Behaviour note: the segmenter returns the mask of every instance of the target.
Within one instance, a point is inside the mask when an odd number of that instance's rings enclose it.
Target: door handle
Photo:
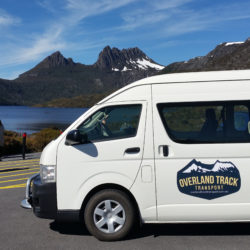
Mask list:
[[[167,145],[163,145],[163,156],[166,157],[169,155],[169,147]]]
[[[134,148],[129,148],[125,150],[125,153],[132,154],[139,153],[140,152],[140,148],[138,147],[132,147]]]

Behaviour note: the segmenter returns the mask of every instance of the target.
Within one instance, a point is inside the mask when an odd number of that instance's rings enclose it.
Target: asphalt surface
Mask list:
[[[23,156],[22,154],[18,154],[17,155],[13,155],[3,156],[5,157],[1,158],[2,162],[9,161],[16,161],[23,160]],[[39,153],[33,153],[25,154],[25,160],[38,159],[40,158],[41,154],[41,152],[37,152]]]
[[[114,249],[127,249],[131,250],[138,249],[168,249],[172,250],[179,249],[195,249],[199,250],[212,249],[226,250],[231,249],[250,249],[250,223],[210,224],[184,224],[144,225],[140,232],[134,232],[128,239],[118,242],[101,242],[90,236],[84,227],[80,224],[64,223],[58,223],[52,220],[40,219],[34,216],[31,210],[24,209],[20,207],[20,203],[24,196],[26,179],[35,172],[38,172],[38,159],[31,159],[24,161],[20,160],[0,162],[0,249],[95,249],[109,250]]]

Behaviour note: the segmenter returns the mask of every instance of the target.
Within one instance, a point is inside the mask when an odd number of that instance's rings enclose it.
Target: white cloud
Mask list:
[[[249,11],[250,7],[250,3],[245,7],[232,4],[229,6],[223,7],[217,6],[217,9],[209,8],[205,10],[193,11],[195,10],[181,10],[179,9],[174,12],[167,25],[164,25],[161,30],[161,35],[169,37],[176,36],[199,31],[205,31],[211,29],[218,29],[222,25],[230,21],[235,21],[243,19],[250,19],[250,15]]]
[[[136,45],[137,41],[154,40],[154,44],[161,43],[164,48],[173,44],[168,42],[168,38],[180,36],[184,34],[218,28],[226,22],[231,21],[250,18],[250,3],[233,4],[231,0],[226,6],[219,3],[212,2],[205,7],[198,7],[192,3],[198,2],[198,0],[159,0],[155,1],[139,0],[63,0],[59,1],[55,0],[36,0],[37,4],[48,11],[51,16],[46,20],[44,20],[43,27],[39,22],[40,27],[36,34],[23,33],[19,36],[14,33],[10,34],[8,38],[9,46],[7,50],[2,47],[8,47],[4,43],[0,43],[0,65],[14,65],[37,61],[56,50],[83,51],[87,49],[103,47],[108,44],[112,43],[119,44],[121,41]],[[118,9],[113,16],[110,17],[109,26],[93,24],[94,29],[88,29],[88,26],[83,26],[84,20],[89,17],[101,15]],[[20,19],[11,15],[0,9],[0,27],[15,25],[21,23]],[[76,37],[82,40],[73,41]],[[162,43],[162,38],[164,38],[166,43]],[[14,38],[9,38],[11,34]]]
[[[12,16],[13,15],[8,14],[5,10],[1,9],[0,10],[0,26],[7,26],[19,24],[21,22],[20,18]]]
[[[168,15],[167,15],[163,13],[158,13],[156,16],[155,13],[146,13],[139,11],[135,14],[136,13],[126,13],[123,17],[125,24],[116,29],[121,30],[132,30],[141,27],[146,26],[153,25],[169,18]]]
[[[141,8],[130,11],[122,14],[122,19],[123,17],[124,24],[119,27],[117,27],[117,30],[121,29],[124,30],[131,30],[143,27],[144,26],[152,25],[156,25],[159,23],[161,23],[167,19],[171,19],[175,18],[175,11],[184,5],[193,1],[195,0],[157,0],[159,1],[154,1],[150,2],[144,1]],[[155,27],[158,28],[159,30],[159,27]]]
[[[85,18],[91,16],[99,15],[109,11],[111,11],[129,4],[139,0],[94,0],[66,0],[67,4],[65,8],[70,11],[71,11],[71,20],[73,20],[76,22],[80,21]]]
[[[136,0],[66,0],[67,4],[66,7],[67,9],[84,11],[84,16],[87,15],[94,15],[109,11],[126,5],[132,2],[138,1]]]
[[[235,4],[229,3],[227,6],[218,4],[209,6],[202,9],[193,9],[195,5],[188,5],[188,3],[195,2],[195,0],[160,0],[147,3],[147,2],[139,9],[121,14],[124,22],[121,26],[113,27],[113,30],[131,31],[149,27],[148,39],[153,38],[179,36],[184,34],[207,30],[213,28],[217,28],[221,25],[229,21],[235,21],[243,19],[250,19],[250,3]]]
[[[58,10],[58,6],[57,8],[54,6],[52,1],[48,0],[37,0],[36,3],[41,7],[45,9],[50,12],[54,13]],[[55,1],[54,2],[55,4]]]
[[[151,3],[155,11],[156,10],[164,10],[176,8],[186,4],[195,1],[193,0],[167,0],[169,1],[163,0],[157,0],[159,1],[154,1]]]
[[[62,41],[60,41],[61,32],[62,32],[61,28],[53,27],[53,29],[52,29],[45,34],[38,38],[34,39],[33,45],[30,47],[22,48],[19,53],[17,57],[18,61],[22,62],[26,62],[33,61],[37,59],[41,56],[47,53],[53,52],[53,51],[62,49],[66,47],[66,42]]]
[[[49,29],[35,39],[33,39],[33,44],[29,47],[21,48],[19,54],[15,60],[16,62],[34,60],[40,56],[55,50],[63,49],[68,47],[69,43],[65,41],[64,35],[71,29],[75,26],[83,19],[93,15],[98,15],[118,8],[128,4],[136,0],[108,0],[104,1],[76,0],[66,0],[66,4],[64,9],[66,12],[62,15],[55,21],[52,22]],[[53,4],[50,0],[41,0],[38,2],[42,7],[52,11],[54,10]],[[96,41],[87,43],[89,48],[96,47]]]
[[[11,52],[6,53],[2,50],[2,56],[0,62],[0,66],[23,64],[34,61],[38,59],[42,56],[46,55],[56,50],[60,50],[61,49],[66,48],[66,42],[62,40],[61,40],[60,36],[62,31],[60,27],[52,26],[46,33],[42,35],[38,35],[34,36],[31,40],[30,46],[14,46],[12,45],[8,50]]]
[[[65,13],[55,20],[51,22],[47,29],[44,33],[38,34],[34,37],[27,39],[31,41],[28,46],[13,47],[12,50],[16,51],[15,53],[6,55],[5,59],[0,61],[0,65],[21,64],[37,60],[42,56],[44,56],[56,50],[68,49],[66,48],[73,45],[65,40],[65,33],[69,32],[72,27],[77,26],[78,22],[87,17],[94,15],[98,15],[102,13],[107,12],[125,5],[135,0],[109,0],[105,1],[75,0],[66,0]],[[53,11],[53,3],[48,0],[41,0],[37,3],[42,7],[52,11]],[[95,47],[99,44],[95,41],[86,43],[88,48]]]

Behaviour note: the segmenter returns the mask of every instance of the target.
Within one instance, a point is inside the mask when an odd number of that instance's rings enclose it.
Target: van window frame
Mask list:
[[[229,140],[217,141],[199,141],[189,140],[183,141],[185,140],[179,140],[173,136],[171,131],[167,124],[163,114],[162,109],[165,107],[188,107],[205,106],[209,107],[210,106],[224,106],[226,109],[226,113],[229,106],[244,105],[249,108],[248,109],[249,116],[250,118],[250,100],[226,100],[222,101],[207,101],[187,102],[165,102],[157,103],[156,106],[162,122],[166,132],[169,138],[174,142],[181,144],[223,144],[228,143],[232,144],[239,143],[250,143],[250,133],[249,136],[249,140],[244,141],[242,140],[238,140],[233,141]]]
[[[137,136],[139,125],[140,127],[141,116],[143,108],[144,107],[142,103],[125,103],[123,104],[119,104],[103,106],[97,110],[96,110],[87,117],[81,124],[77,126],[77,129],[85,123],[88,119],[99,111],[106,108],[124,107],[133,106],[138,106],[140,107],[140,111],[138,121],[138,123],[135,134],[131,136],[124,136],[116,137],[114,138],[110,137],[99,139],[88,141],[81,144],[87,144],[99,142],[111,141],[116,140],[132,138]]]

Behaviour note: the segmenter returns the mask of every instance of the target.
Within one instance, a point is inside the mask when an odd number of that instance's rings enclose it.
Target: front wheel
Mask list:
[[[86,226],[90,233],[100,240],[105,241],[112,241],[119,240],[127,236],[131,229],[135,220],[135,213],[133,205],[129,198],[127,194],[119,190],[107,189],[99,192],[92,196],[87,205],[85,209],[84,216]]]

